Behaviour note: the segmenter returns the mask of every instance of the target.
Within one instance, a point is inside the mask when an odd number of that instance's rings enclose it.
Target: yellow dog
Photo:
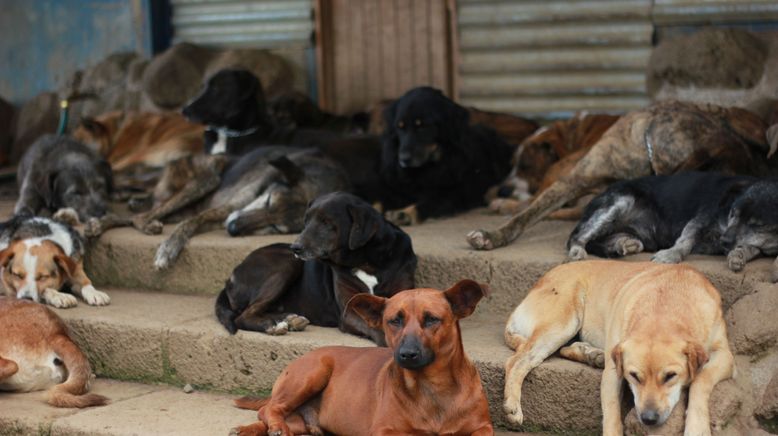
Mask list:
[[[519,424],[523,419],[520,401],[522,383],[529,372],[549,356],[579,334],[582,341],[561,348],[560,353],[565,358],[604,368],[601,385],[604,436],[623,434],[620,400],[622,380],[626,379],[633,394],[637,416],[643,425],[661,425],[667,420],[680,397],[683,388],[689,385],[689,398],[685,426],[685,435],[710,435],[709,397],[715,384],[732,376],[734,369],[733,356],[729,348],[720,297],[714,286],[700,273],[689,266],[607,261],[589,261],[566,264],[555,268],[542,277],[510,317],[505,330],[506,344],[517,352],[506,362],[505,409],[510,421]]]

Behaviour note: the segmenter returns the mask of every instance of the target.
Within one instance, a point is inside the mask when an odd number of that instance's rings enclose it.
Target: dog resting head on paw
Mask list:
[[[720,242],[724,248],[728,251],[741,246],[753,247],[765,255],[778,255],[778,216],[775,212],[775,206],[778,202],[778,179],[766,179],[755,182],[738,195],[732,204]]]

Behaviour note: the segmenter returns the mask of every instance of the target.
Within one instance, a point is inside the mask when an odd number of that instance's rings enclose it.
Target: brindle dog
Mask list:
[[[467,240],[474,249],[487,250],[505,246],[520,236],[526,228],[533,225],[567,203],[580,197],[593,188],[613,181],[654,174],[665,175],[687,170],[716,170],[727,173],[765,175],[775,171],[777,158],[768,158],[767,125],[759,116],[744,109],[673,101],[658,102],[647,108],[629,113],[616,122],[577,164],[569,174],[559,179],[533,201],[528,207],[496,230],[474,230],[467,235]]]

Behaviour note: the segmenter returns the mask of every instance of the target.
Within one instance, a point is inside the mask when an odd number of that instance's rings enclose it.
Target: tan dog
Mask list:
[[[47,402],[56,407],[74,407],[79,408],[103,405],[108,402],[108,398],[95,394],[87,394],[92,373],[88,360],[69,336],[66,327],[59,317],[43,305],[27,301],[0,297],[0,368],[0,391],[27,392],[48,389]]]
[[[310,434],[323,434],[323,430],[340,435],[430,435],[434,434],[490,436],[494,434],[487,401],[477,370],[464,352],[460,334],[459,320],[472,314],[486,290],[473,280],[462,280],[444,292],[432,289],[415,289],[401,292],[388,299],[365,293],[351,297],[345,312],[352,310],[374,328],[383,328],[389,348],[323,347],[306,354],[289,365],[275,383],[271,398],[264,400],[241,399],[235,402],[239,407],[259,409],[260,422],[233,430],[233,434],[240,436]]]
[[[623,434],[620,401],[622,381],[626,379],[633,394],[638,419],[645,425],[661,425],[667,420],[680,397],[682,388],[689,386],[689,398],[686,415],[685,435],[710,435],[709,397],[716,383],[732,376],[734,369],[733,356],[730,350],[718,292],[703,275],[689,266],[609,261],[585,261],[558,266],[542,277],[510,317],[505,330],[506,344],[517,352],[506,362],[505,410],[511,422],[522,423],[521,390],[523,381],[529,372],[557,350],[566,358],[604,368],[601,386],[604,436]],[[582,341],[562,347],[579,334]]]

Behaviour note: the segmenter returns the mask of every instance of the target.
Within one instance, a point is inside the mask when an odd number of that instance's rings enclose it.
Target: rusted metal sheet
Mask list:
[[[774,20],[778,20],[778,1],[773,0],[655,0],[653,15],[656,25],[681,25],[719,23],[731,23]]]
[[[174,42],[185,41],[203,44],[234,47],[245,46],[257,48],[311,47],[313,29],[312,0],[247,0],[239,1],[217,0],[172,0],[173,14]]]

